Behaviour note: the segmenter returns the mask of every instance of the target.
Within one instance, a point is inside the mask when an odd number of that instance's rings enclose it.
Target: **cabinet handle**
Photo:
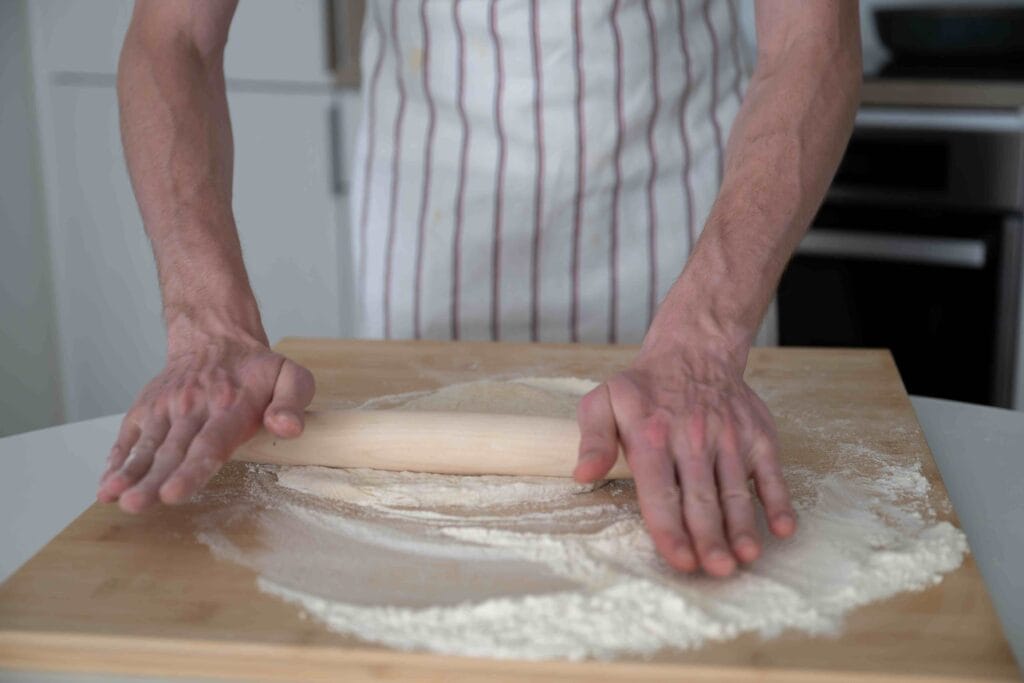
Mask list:
[[[329,109],[328,116],[331,182],[330,192],[335,196],[344,196],[348,190],[342,171],[340,155],[341,137],[340,129],[341,125],[340,116],[340,108],[336,103],[332,103]]]
[[[803,255],[844,258],[884,260],[975,269],[983,269],[987,261],[987,246],[984,241],[976,239],[898,235],[887,235],[870,232],[837,230],[813,230],[804,237],[796,252]]]

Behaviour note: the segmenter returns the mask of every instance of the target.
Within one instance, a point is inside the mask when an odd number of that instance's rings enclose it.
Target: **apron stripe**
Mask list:
[[[728,0],[726,4],[729,11],[729,15],[731,34],[731,39],[730,41],[733,59],[733,65],[735,69],[735,77],[733,83],[733,90],[739,104],[742,105],[743,96],[741,87],[744,71],[744,64],[742,52],[740,48],[740,30],[738,24],[736,8],[733,0]]]
[[[500,340],[501,324],[500,316],[501,238],[503,215],[504,186],[507,142],[503,114],[504,82],[504,67],[501,41],[497,26],[496,0],[491,0],[489,11],[490,34],[494,45],[496,77],[494,107],[494,116],[498,147],[496,179],[494,198],[494,235],[492,249],[492,274],[491,333],[493,342]]]
[[[612,196],[610,241],[611,245],[609,256],[610,286],[608,332],[608,343],[612,344],[616,343],[618,310],[618,275],[617,271],[618,257],[618,217],[621,187],[622,165],[622,136],[625,125],[624,120],[623,85],[622,79],[623,69],[622,39],[618,19],[620,0],[614,0],[610,15],[614,38],[614,53],[615,59],[614,86],[616,105],[616,128],[614,148],[614,180]]]
[[[682,0],[677,0],[678,16],[678,29],[684,68],[684,90],[680,103],[679,123],[682,147],[682,179],[686,208],[686,224],[689,242],[687,253],[692,253],[696,238],[696,231],[694,211],[694,194],[690,178],[691,154],[689,139],[686,124],[686,108],[689,103],[692,79],[691,68],[691,61],[686,37],[685,10]]]
[[[531,48],[533,59],[534,89],[534,114],[536,165],[534,200],[534,222],[532,242],[531,281],[531,301],[530,322],[531,340],[535,342],[539,340],[540,257],[543,209],[544,165],[544,148],[542,106],[543,91],[537,4],[537,0],[532,0],[530,6],[531,38]]]
[[[719,87],[718,78],[719,60],[717,36],[711,16],[711,0],[705,0],[703,7],[703,17],[708,30],[711,43],[711,85],[710,114],[717,152],[717,182],[721,183],[723,175],[723,151],[722,132],[717,113]]]
[[[423,288],[424,241],[429,193],[430,193],[435,123],[435,105],[430,87],[429,71],[430,65],[430,34],[426,11],[426,0],[421,0],[420,17],[423,37],[422,86],[427,107],[426,141],[423,165],[423,184],[418,218],[415,267],[414,302],[414,319],[413,324],[414,338],[418,339],[422,336],[421,319],[421,312]]]
[[[582,56],[582,37],[580,27],[580,0],[575,0],[573,12],[574,60],[576,88],[577,162],[577,182],[574,201],[573,226],[573,237],[571,262],[570,340],[575,343],[579,341],[580,312],[580,260],[583,195],[585,186],[585,142],[584,91],[585,85]]]
[[[394,247],[397,217],[397,201],[399,190],[399,180],[402,127],[405,109],[405,88],[403,74],[403,61],[399,43],[397,21],[397,0],[392,0],[391,19],[391,38],[396,63],[395,68],[397,82],[398,104],[393,133],[394,142],[392,160],[392,177],[385,258],[385,268],[383,301],[384,335],[386,339],[391,337],[390,305],[393,265]]]
[[[507,140],[504,124],[503,111],[504,88],[505,84],[502,46],[497,25],[496,0],[491,0],[489,11],[490,34],[494,45],[496,77],[494,105],[494,117],[498,145],[497,164],[494,199],[494,235],[492,249],[492,271],[491,334],[493,342],[500,340],[501,324],[500,298],[501,282],[501,256],[505,170],[506,166]]]
[[[710,0],[611,0],[589,5],[583,0],[451,3],[418,0],[371,0],[365,19],[363,118],[357,150],[352,239],[361,295],[360,334],[388,337],[511,338],[623,343],[637,340],[654,316],[679,262],[696,246],[704,218],[713,202],[716,177],[727,171],[727,133],[750,74],[739,29],[742,7],[732,0],[723,9]]]
[[[648,207],[648,241],[649,261],[648,286],[648,326],[653,319],[657,301],[657,220],[654,189],[658,168],[658,162],[654,137],[660,102],[658,48],[656,26],[651,7],[650,0],[643,0],[649,34],[651,74],[651,82],[653,101],[647,132],[647,142],[650,159],[650,171],[646,187]]]
[[[361,302],[366,302],[368,219],[370,193],[372,186],[373,166],[375,155],[374,143],[376,139],[375,126],[377,117],[376,110],[379,83],[385,49],[385,34],[378,10],[378,6],[375,2],[372,7],[373,22],[377,33],[378,45],[371,76],[367,106],[367,148],[364,163],[359,225],[360,237],[358,264],[359,281],[361,292]]]
[[[452,267],[451,330],[452,340],[458,340],[460,333],[460,295],[461,243],[463,224],[465,189],[465,183],[470,132],[465,104],[465,34],[459,15],[460,0],[456,0],[452,5],[452,13],[456,34],[457,69],[456,92],[456,100],[462,133],[457,190],[455,202],[455,212]]]

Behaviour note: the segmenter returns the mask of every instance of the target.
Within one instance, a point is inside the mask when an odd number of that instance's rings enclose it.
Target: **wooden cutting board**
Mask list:
[[[134,517],[98,503],[86,511],[0,587],[0,667],[267,680],[582,680],[596,681],[725,680],[789,681],[810,680],[1016,680],[1018,674],[982,580],[971,558],[934,588],[870,605],[852,613],[839,637],[810,637],[790,632],[767,642],[750,635],[690,652],[665,652],[649,659],[624,659],[613,662],[508,662],[393,651],[329,632],[292,606],[259,592],[252,571],[216,559],[194,537],[195,520],[205,509],[197,503]],[[864,443],[902,463],[920,462],[933,487],[933,505],[956,523],[944,488],[890,355],[886,351],[754,349],[746,376],[777,416],[784,460],[810,467],[827,467],[830,435],[812,427],[827,420],[859,433]],[[276,348],[314,371],[318,385],[314,408],[348,407],[372,396],[433,387],[490,376],[565,375],[600,378],[627,363],[636,350],[627,347],[427,342],[373,342],[287,338]],[[237,465],[230,465],[212,485],[230,488],[237,480]]]

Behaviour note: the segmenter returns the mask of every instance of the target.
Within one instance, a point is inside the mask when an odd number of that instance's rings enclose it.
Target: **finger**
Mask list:
[[[720,441],[719,455],[716,461],[716,472],[720,499],[725,520],[725,526],[731,546],[735,555],[741,562],[748,563],[753,562],[760,554],[760,536],[757,528],[754,502],[748,483],[748,473],[738,452],[738,441],[731,429]]]
[[[607,385],[602,384],[581,398],[577,408],[577,419],[581,435],[577,463],[572,476],[579,482],[586,483],[598,480],[605,476],[614,465],[619,455],[618,434],[609,391]]]
[[[205,415],[195,415],[177,419],[172,424],[165,439],[155,453],[152,466],[142,479],[133,486],[122,493],[119,500],[121,508],[129,512],[140,512],[159,501],[159,488],[167,478],[182,462],[189,445],[204,423]]]
[[[108,456],[104,472],[101,476],[99,489],[102,493],[104,484],[111,474],[121,468],[131,449],[141,434],[141,430],[132,417],[126,416],[121,423],[118,434]],[[102,502],[111,502],[105,500]]]
[[[792,506],[788,488],[783,477],[778,454],[778,448],[774,439],[764,437],[757,442],[751,452],[751,457],[757,491],[763,505],[770,529],[776,536],[784,538],[793,534],[796,529],[796,516]]]
[[[716,481],[713,472],[713,454],[710,449],[717,445],[707,439],[705,434],[706,424],[703,419],[695,418],[691,420],[688,433],[680,432],[675,435],[672,445],[680,480],[683,499],[683,516],[704,571],[714,576],[727,576],[735,570],[736,562],[726,541]]]
[[[102,487],[101,494],[105,500],[111,501],[117,499],[123,491],[134,485],[150,469],[155,451],[163,441],[169,428],[169,424],[166,416],[160,415],[146,420],[141,427],[139,438],[130,449],[120,468],[106,479]]]
[[[263,421],[265,428],[281,438],[291,438],[301,434],[304,424],[304,411],[311,401],[315,392],[315,381],[310,371],[286,358],[279,370],[271,401],[264,414]]]
[[[669,455],[666,451],[639,453],[634,450],[626,450],[629,454],[629,465],[634,477],[641,512],[655,546],[661,556],[674,568],[687,572],[693,572],[698,568],[696,556],[682,522],[680,489],[676,481],[675,468]]]
[[[161,501],[172,504],[186,501],[207,482],[230,457],[235,448],[249,438],[258,430],[259,424],[253,415],[248,411],[236,408],[216,415],[207,420],[191,442],[181,463],[166,479],[159,489],[158,494]]]

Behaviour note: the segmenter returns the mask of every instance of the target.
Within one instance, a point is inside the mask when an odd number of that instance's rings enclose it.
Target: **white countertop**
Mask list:
[[[912,396],[913,403],[978,564],[1019,664],[1024,662],[1024,413]],[[0,483],[0,582],[5,579],[94,501],[96,484],[121,420],[120,414],[1,438],[0,459],[5,474]],[[0,671],[0,681],[42,682],[47,681],[157,681],[152,678],[120,678]]]

